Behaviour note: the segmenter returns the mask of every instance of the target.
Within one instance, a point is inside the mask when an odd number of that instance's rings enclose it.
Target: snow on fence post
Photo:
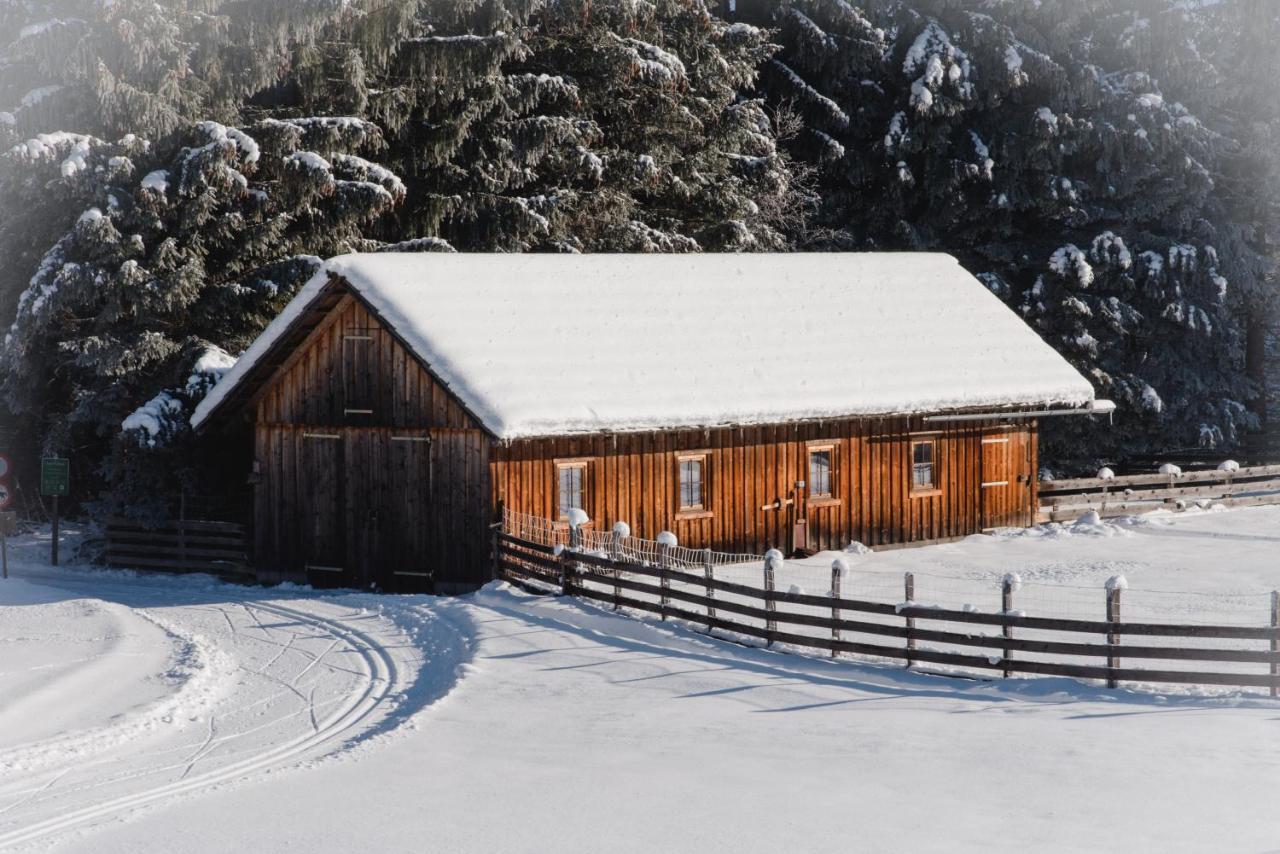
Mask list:
[[[1270,674],[1272,678],[1270,689],[1270,696],[1274,698],[1280,695],[1280,660],[1277,660],[1277,654],[1280,650],[1280,636],[1274,631],[1270,640],[1270,649],[1272,656],[1270,667]],[[1280,591],[1273,591],[1271,597],[1271,625],[1273,629],[1280,629]]]
[[[1020,588],[1021,582],[1020,576],[1015,573],[1007,573],[1002,580],[1002,614],[1006,617],[1011,617],[1013,610],[1013,593]],[[1003,648],[1004,667],[1002,672],[1003,678],[1009,678],[1012,674],[1011,661],[1012,649],[1007,646]],[[1013,626],[1006,622],[1002,627],[1002,634],[1005,639],[1013,640]]]
[[[1122,574],[1108,579],[1106,583],[1106,620],[1111,626],[1107,636],[1107,643],[1109,647],[1114,647],[1119,645],[1121,641],[1120,624],[1121,616],[1121,592],[1127,588],[1127,581]],[[1107,679],[1107,688],[1118,688],[1118,682],[1113,672],[1120,667],[1120,660],[1114,649],[1109,649],[1107,659],[1107,666],[1112,672]]]
[[[1230,498],[1234,495],[1233,486],[1233,479],[1235,474],[1240,468],[1239,463],[1234,460],[1229,459],[1224,461],[1217,466],[1217,470],[1223,473],[1225,484],[1224,493],[1225,497]]]
[[[832,616],[833,621],[832,634],[833,646],[831,650],[831,658],[838,658],[838,650],[836,645],[841,641],[841,632],[837,624],[840,619],[839,601],[841,597],[841,585],[842,575],[848,573],[848,564],[841,558],[837,558],[832,562],[831,571],[831,578]]]
[[[703,548],[703,563],[706,595],[709,600],[714,599],[714,566],[711,548]],[[712,624],[716,617],[716,610],[714,604],[707,602],[708,632],[711,632]]]
[[[623,521],[619,521],[614,524],[611,534],[611,559],[617,562],[621,562],[623,557],[622,548],[622,540],[630,536],[631,532],[629,525]],[[615,583],[613,589],[614,600],[612,609],[617,612],[620,608],[621,589],[617,582],[620,577],[620,569],[616,566],[611,570]]]
[[[773,636],[777,629],[776,619],[772,616],[776,611],[776,601],[774,597],[776,586],[776,574],[783,566],[783,559],[782,554],[779,550],[772,548],[765,553],[764,572],[764,579],[765,609],[768,615],[765,622],[765,626],[767,646],[771,646],[774,640]]]
[[[1097,478],[1102,481],[1101,502],[1101,509],[1105,512],[1107,505],[1107,501],[1110,481],[1115,477],[1113,470],[1108,467],[1102,467],[1097,473]]]
[[[912,653],[916,647],[916,641],[913,635],[915,627],[915,618],[908,616],[905,621],[907,630],[906,649],[906,667],[910,668],[913,663],[913,657]],[[914,605],[914,575],[910,572],[905,572],[904,579],[905,606],[909,608]]]
[[[660,595],[660,617],[664,622],[667,618],[667,610],[670,600],[667,592],[670,588],[671,551],[678,543],[676,535],[669,531],[662,531],[656,536],[659,549],[660,585],[662,591]]]

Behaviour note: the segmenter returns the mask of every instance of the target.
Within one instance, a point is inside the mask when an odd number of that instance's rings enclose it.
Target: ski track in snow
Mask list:
[[[157,702],[116,713],[102,725],[0,750],[0,851],[43,848],[68,835],[139,814],[143,810],[199,792],[349,753],[391,731],[450,690],[471,648],[463,628],[446,616],[362,594],[299,597],[286,593],[214,584],[190,590],[155,579],[134,581],[108,574],[68,573],[32,568],[23,579],[65,594],[73,601],[117,598],[126,602],[137,620],[160,628],[172,644],[169,673],[140,675],[140,681],[165,680],[171,691]]]

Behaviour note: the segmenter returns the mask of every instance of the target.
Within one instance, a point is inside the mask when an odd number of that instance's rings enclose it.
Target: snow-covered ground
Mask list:
[[[389,852],[1003,850],[1259,851],[1276,848],[1280,829],[1271,801],[1280,772],[1280,702],[1244,693],[1212,697],[1104,690],[1061,678],[978,682],[909,672],[896,667],[741,647],[685,628],[616,616],[577,602],[531,595],[500,585],[457,599],[238,587],[207,580],[44,566],[47,541],[27,535],[11,551],[11,579],[0,582],[0,849],[76,852],[373,851]],[[939,599],[990,590],[1004,572],[1017,569],[1027,581],[1019,595],[1032,602],[1035,584],[1080,591],[1080,607],[1093,607],[1104,579],[1121,571],[1130,580],[1127,603],[1149,590],[1152,611],[1190,615],[1198,603],[1214,620],[1280,588],[1280,508],[1162,517],[1091,531],[1056,528],[856,558],[853,576],[916,571],[919,601],[929,601],[924,580],[935,579]]]

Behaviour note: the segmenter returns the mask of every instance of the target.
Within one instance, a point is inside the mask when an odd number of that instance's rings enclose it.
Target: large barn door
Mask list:
[[[346,486],[348,538],[348,585],[359,588],[404,592],[430,591],[432,587],[429,522],[432,476],[430,435],[424,430],[355,429],[347,432]]]
[[[299,534],[303,566],[308,583],[318,587],[337,587],[347,583],[346,574],[347,564],[345,534],[344,443],[340,432],[304,432],[299,439],[299,486],[297,495],[300,512]]]
[[[1007,427],[1001,431],[984,434],[981,440],[982,481],[981,490],[982,528],[986,530],[1002,527],[1021,526],[1027,524],[1031,491],[1030,464],[1030,446],[1027,431]]]
[[[434,567],[430,558],[431,540],[431,501],[433,474],[431,438],[427,430],[395,430],[388,435],[386,451],[387,469],[387,489],[384,494],[386,503],[381,516],[383,558],[378,584],[385,589],[398,592],[432,592]]]

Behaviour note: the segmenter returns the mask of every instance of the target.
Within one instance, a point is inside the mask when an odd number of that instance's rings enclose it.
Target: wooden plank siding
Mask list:
[[[995,517],[1004,525],[1029,525],[1034,513],[1035,426],[970,423],[961,426],[927,427],[920,418],[903,417],[643,433],[531,439],[494,445],[491,454],[491,501],[514,511],[555,519],[556,459],[588,459],[585,509],[598,529],[626,520],[635,535],[651,538],[664,529],[675,532],[682,545],[752,553],[789,545],[789,508],[761,509],[777,501],[796,500],[797,514],[807,520],[809,549],[839,549],[854,540],[873,546],[948,539],[979,532]],[[708,513],[682,519],[678,503],[678,454],[694,450],[708,452],[704,472],[704,501]],[[993,434],[1009,438],[1010,458],[998,462],[1011,475],[995,506],[983,507],[984,448],[998,447],[1003,454],[1006,445],[983,446],[982,439]],[[832,499],[805,501],[809,486],[809,445],[829,442],[835,451]],[[935,441],[937,489],[921,494],[911,490],[912,442],[923,437]]]
[[[313,584],[390,590],[467,589],[488,580],[487,526],[492,519],[487,478],[491,437],[367,307],[349,294],[338,300],[251,399],[255,416],[255,488],[254,563],[262,580],[301,579]]]

